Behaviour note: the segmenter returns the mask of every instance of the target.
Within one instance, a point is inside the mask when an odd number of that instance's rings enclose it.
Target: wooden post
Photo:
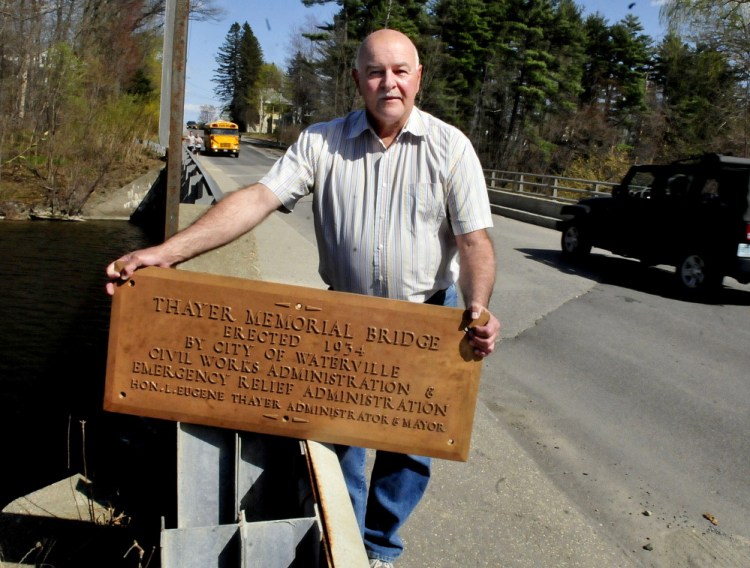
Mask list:
[[[165,240],[177,232],[178,226],[178,216],[182,178],[182,133],[187,42],[187,35],[189,8],[189,0],[167,0],[167,24],[165,28],[165,34],[169,34],[171,29],[171,53],[165,52],[163,64],[171,69],[171,77],[169,83],[169,141],[167,153],[167,170],[164,236]]]

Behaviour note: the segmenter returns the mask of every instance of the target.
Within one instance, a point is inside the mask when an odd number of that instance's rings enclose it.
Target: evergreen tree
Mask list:
[[[486,4],[483,0],[439,0],[433,7],[433,16],[436,22],[436,34],[440,42],[440,57],[434,61],[438,66],[428,70],[429,73],[442,75],[442,82],[432,85],[433,89],[423,94],[426,109],[432,111],[466,131],[477,128],[477,120],[483,84],[485,80],[492,36]]]
[[[218,67],[214,75],[214,80],[216,84],[215,93],[223,105],[223,111],[228,115],[230,119],[238,124],[241,131],[246,131],[249,125],[256,123],[258,118],[257,101],[253,100],[252,90],[257,80],[263,60],[262,51],[258,41],[246,21],[242,27],[236,22],[231,25],[224,42],[220,47],[216,59]]]
[[[259,106],[258,83],[263,65],[263,55],[259,42],[246,21],[242,27],[239,52],[240,78],[239,90],[237,100],[237,121],[241,129],[248,130],[249,126],[257,123],[259,119]]]
[[[650,37],[640,33],[643,29],[637,18],[630,15],[610,28],[599,15],[589,16],[585,23],[587,39],[585,52],[587,60],[584,70],[581,103],[598,105],[610,120],[622,120],[631,112],[641,110],[643,105],[647,72],[653,56],[652,42]]]
[[[593,104],[599,101],[608,101],[611,84],[610,71],[612,56],[612,50],[609,26],[601,15],[594,14],[587,17],[584,24],[585,34],[585,47],[583,72],[582,77],[582,90],[580,100],[583,105]]]
[[[654,119],[646,105],[647,79],[653,60],[652,38],[641,33],[642,27],[638,19],[630,15],[610,27],[599,14],[594,14],[585,20],[585,51],[580,100],[580,119],[572,132],[573,144],[577,150],[591,156],[608,156],[612,149],[621,145],[636,149],[643,145],[653,133],[655,125],[643,126]]]
[[[551,103],[565,96],[563,91],[568,88],[564,77],[567,67],[558,65],[558,54],[552,49],[568,51],[568,45],[574,37],[564,38],[564,34],[553,33],[559,20],[558,13],[560,6],[548,0],[508,0],[504,7],[504,14],[491,15],[493,43],[491,47],[491,71],[485,80],[482,108],[484,112],[482,131],[484,138],[479,146],[485,156],[485,162],[505,168],[520,162],[527,151],[529,140],[538,148],[548,145],[540,133],[540,127],[552,111]]]
[[[231,26],[223,44],[219,48],[218,53],[215,59],[218,65],[214,75],[215,88],[214,92],[223,105],[222,113],[226,112],[231,120],[236,119],[238,93],[240,89],[240,49],[241,29],[239,23],[235,22]]]
[[[570,126],[578,109],[578,101],[582,91],[582,80],[584,60],[585,33],[580,7],[572,0],[560,0],[555,5],[554,18],[545,36],[550,42],[550,52],[555,54],[551,69],[558,84],[557,94],[548,100],[543,114],[536,119],[537,142],[532,149],[536,159],[529,155],[523,158],[525,162],[537,164],[537,168],[559,172],[563,171],[575,157],[570,144]]]
[[[618,93],[614,105],[614,116],[616,120],[632,124],[634,114],[644,109],[644,99],[646,84],[646,80],[653,58],[652,40],[649,36],[642,34],[643,28],[636,16],[628,15],[620,22],[612,27],[613,53],[615,57],[613,69],[613,77],[618,87]]]

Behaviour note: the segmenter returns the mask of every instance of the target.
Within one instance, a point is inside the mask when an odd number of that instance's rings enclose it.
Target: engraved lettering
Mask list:
[[[433,422],[417,419],[403,418],[401,421],[401,427],[416,430],[427,430],[425,431],[444,433],[445,431],[445,425],[441,422]],[[393,420],[393,426],[397,425],[396,419]]]
[[[290,394],[295,384],[283,381],[262,379],[254,376],[251,380],[251,390],[281,394]]]
[[[219,391],[212,389],[195,387],[183,385],[165,385],[162,390],[163,393],[192,398],[221,401],[225,400],[225,394],[223,391]]]
[[[212,351],[218,354],[235,355],[243,355],[249,358],[251,349],[253,349],[254,345],[250,345],[243,343],[238,343],[223,341],[218,341],[213,344]]]
[[[232,310],[231,306],[201,302],[156,296],[154,297],[155,311],[158,313],[208,319],[212,320],[229,321],[234,322],[235,320],[231,312]]]
[[[285,350],[282,350],[274,348],[268,348],[264,354],[264,357],[268,360],[273,360],[280,361],[284,359]]]
[[[302,368],[286,365],[272,365],[267,375],[270,377],[281,378],[299,381],[311,382],[328,385],[342,386],[346,385],[349,379],[354,377],[350,375],[308,368]]]
[[[225,386],[228,376],[227,374],[203,369],[198,369],[182,367],[176,367],[159,363],[150,363],[143,361],[133,361],[131,370],[133,374],[136,374],[182,380],[192,382],[200,382]]]
[[[190,349],[194,348],[200,351],[203,347],[203,342],[206,338],[200,338],[189,336],[187,336],[185,342],[185,348]]]
[[[328,368],[350,372],[394,378],[398,378],[400,373],[400,367],[395,365],[390,365],[369,361],[364,361],[343,357],[328,355],[320,355],[307,352],[297,351],[297,363],[312,367]]]
[[[437,416],[447,416],[449,404],[440,404],[432,402],[425,402],[417,400],[406,399],[402,399],[396,410],[400,411]]]
[[[234,339],[238,339],[250,342],[267,343],[267,344],[294,347],[298,346],[301,341],[301,336],[296,334],[272,331],[259,330],[254,328],[245,328],[240,326],[224,325],[223,337]]]
[[[351,339],[352,337],[351,324],[347,323],[341,325],[338,321],[320,320],[303,316],[295,316],[262,311],[254,311],[247,308],[246,313],[245,324],[261,327],[289,330],[311,334]]]
[[[336,407],[314,404],[310,404],[302,402],[288,403],[287,411],[306,414],[310,414],[318,416],[326,416],[332,418],[339,418],[347,420],[353,420],[355,415],[354,411]]]
[[[148,357],[153,360],[173,362],[188,365],[192,364],[190,358],[190,354],[187,352],[155,347],[148,352]]]
[[[242,359],[238,359],[233,357],[221,357],[208,354],[200,354],[201,365],[205,367],[213,367],[217,369],[246,373],[257,373],[260,367],[259,362],[254,362]]]
[[[130,385],[132,389],[141,390],[152,391],[159,392],[158,384],[154,381],[134,379],[131,379]]]
[[[357,421],[364,422],[379,424],[389,424],[387,415],[377,414],[372,414],[368,412],[360,412],[356,419]]]
[[[311,398],[344,404],[352,404],[377,408],[394,409],[394,405],[393,398],[389,396],[375,395],[359,392],[353,392],[343,389],[337,389],[325,387],[317,387],[307,386],[302,396],[304,398]]]
[[[403,347],[409,347],[414,345],[420,349],[430,350],[435,351],[439,350],[440,337],[428,334],[417,335],[413,332],[404,330],[390,330],[387,328],[380,328],[373,326],[367,326],[366,341],[373,343],[378,343]]]
[[[231,399],[233,403],[264,408],[281,409],[280,402],[276,399],[252,395],[232,394]]]

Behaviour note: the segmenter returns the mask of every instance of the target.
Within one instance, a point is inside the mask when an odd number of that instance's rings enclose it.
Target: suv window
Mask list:
[[[666,187],[666,196],[679,199],[687,198],[689,195],[689,191],[693,180],[693,176],[684,174],[676,174],[668,179]]]
[[[740,210],[744,213],[747,209],[748,201],[748,190],[750,173],[747,169],[743,170],[739,169],[725,169],[720,172],[718,192],[719,197],[732,208]]]
[[[641,171],[636,173],[624,189],[627,196],[631,198],[650,198],[654,188],[660,185],[657,177],[654,172],[646,171]]]
[[[711,198],[718,197],[719,193],[719,184],[718,180],[714,178],[711,178],[706,180],[704,185],[701,191],[701,196],[705,198]]]
[[[669,175],[669,172],[643,170],[635,173],[626,186],[621,189],[620,194],[632,198],[652,199],[673,198],[683,199],[689,197],[693,184],[694,176],[690,174],[680,173]]]

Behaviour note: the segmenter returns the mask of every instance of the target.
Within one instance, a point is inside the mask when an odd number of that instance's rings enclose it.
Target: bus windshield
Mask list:
[[[238,130],[230,128],[208,128],[208,134],[213,135],[237,135]]]

